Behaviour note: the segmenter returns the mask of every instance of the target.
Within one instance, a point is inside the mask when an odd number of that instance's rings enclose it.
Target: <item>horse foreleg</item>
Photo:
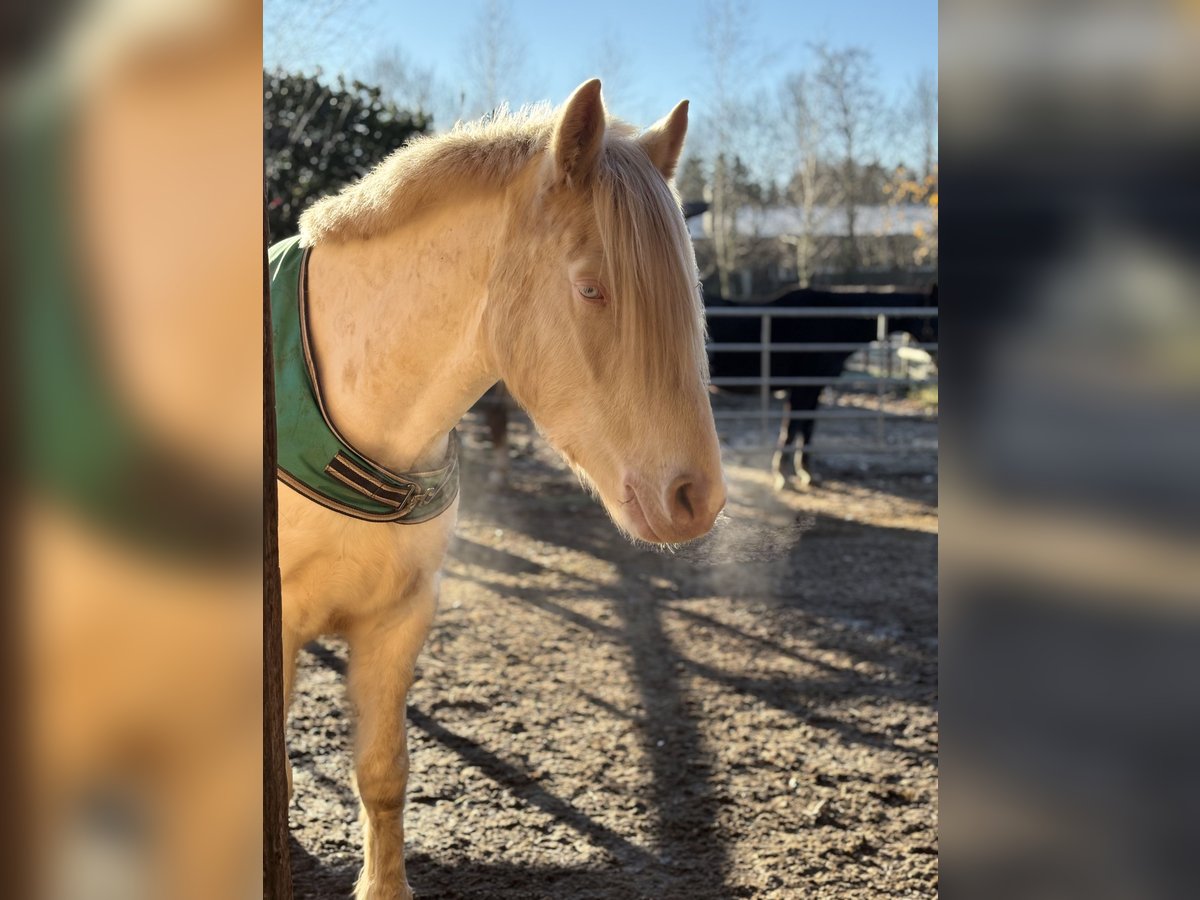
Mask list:
[[[203,758],[187,761],[171,771],[163,796],[165,808],[158,813],[165,832],[155,837],[164,850],[163,881],[153,893],[181,900],[207,900],[219,897],[250,897],[260,876],[261,855],[246,851],[262,839],[261,776],[262,725],[257,720],[249,727],[219,731],[222,739]]]
[[[432,585],[405,599],[403,611],[396,622],[374,628],[359,636],[351,636],[350,690],[359,714],[356,745],[356,782],[361,803],[364,832],[364,865],[356,886],[356,900],[411,900],[412,894],[405,872],[403,813],[409,763],[406,741],[405,707],[417,656],[428,632],[437,598]]]
[[[300,640],[296,633],[287,627],[285,622],[282,637],[282,667],[284,708],[285,744],[286,748],[286,724],[293,691]],[[287,780],[289,803],[293,795],[293,774],[291,762],[285,755],[285,765]]]
[[[790,392],[784,402],[780,431],[776,443],[776,449],[772,459],[772,468],[775,491],[783,491],[788,485],[790,477],[793,473],[791,454],[784,449],[789,444],[794,424],[790,417],[792,406]]]
[[[791,412],[798,408],[807,410],[806,397],[797,397],[793,390],[785,400],[783,417],[776,452],[773,459],[774,488],[780,491],[790,487],[794,489],[805,489],[811,484],[812,478],[804,456],[804,450],[810,442],[813,427],[815,423],[813,419],[791,419]]]
[[[797,428],[789,443],[796,444],[797,448],[792,455],[794,484],[801,489],[806,489],[812,484],[813,478],[805,452],[810,445],[813,431],[816,423],[813,418],[796,421]]]
[[[510,396],[506,388],[501,384],[494,389],[495,395],[494,402],[487,407],[486,418],[490,433],[493,450],[493,467],[489,475],[489,482],[496,487],[502,487],[507,484],[510,463],[507,443]]]

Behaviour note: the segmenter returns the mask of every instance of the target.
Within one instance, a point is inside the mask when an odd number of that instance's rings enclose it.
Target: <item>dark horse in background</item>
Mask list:
[[[812,480],[803,449],[810,447],[816,423],[814,418],[790,419],[792,412],[816,412],[824,385],[788,386],[778,447],[773,463],[777,486],[807,486]],[[813,307],[907,307],[938,308],[937,286],[926,292],[832,291],[805,289],[792,290],[767,303],[739,303],[712,296],[705,296],[706,309],[757,305],[778,308]],[[771,320],[771,343],[833,343],[865,346],[877,338],[877,318],[835,317],[826,318],[778,317]],[[838,378],[854,349],[809,351],[771,351],[771,378]],[[710,343],[758,343],[761,339],[761,318],[756,315],[744,316],[707,316]],[[761,352],[709,350],[712,377],[758,377],[761,372]],[[920,344],[935,344],[938,339],[938,316],[888,317],[888,333],[907,332]],[[759,387],[719,388],[738,393],[758,393]],[[786,447],[798,448],[790,453]]]

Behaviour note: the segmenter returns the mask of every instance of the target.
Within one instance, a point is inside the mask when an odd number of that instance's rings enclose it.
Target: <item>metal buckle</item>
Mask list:
[[[422,502],[423,497],[423,493],[417,484],[413,484],[406,485],[408,490],[405,497],[397,511],[398,516],[402,517],[407,515]]]

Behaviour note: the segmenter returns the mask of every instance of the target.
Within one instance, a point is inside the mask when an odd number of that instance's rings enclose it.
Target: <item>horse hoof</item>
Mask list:
[[[414,895],[407,882],[400,884],[366,884],[360,880],[355,893],[355,900],[414,900]]]
[[[775,490],[780,493],[791,491],[798,493],[805,492],[812,485],[813,481],[812,476],[807,472],[790,476],[785,476],[781,474],[776,474],[774,480]]]

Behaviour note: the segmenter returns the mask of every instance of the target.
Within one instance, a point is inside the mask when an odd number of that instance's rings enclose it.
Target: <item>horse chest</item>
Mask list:
[[[405,601],[420,586],[436,579],[446,554],[456,518],[457,504],[440,517],[418,525],[363,522],[329,511],[282,485],[280,492],[280,556],[285,626],[306,640],[327,633],[344,633],[403,612]]]

